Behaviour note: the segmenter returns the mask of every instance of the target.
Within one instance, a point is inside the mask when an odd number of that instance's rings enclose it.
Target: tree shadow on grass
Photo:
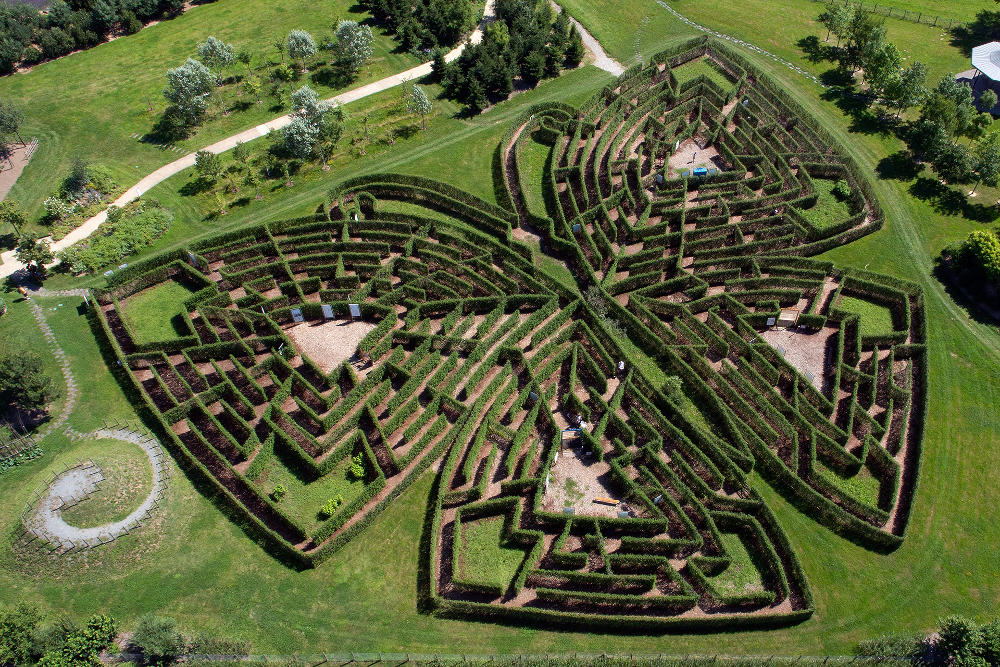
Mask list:
[[[971,56],[971,52],[974,47],[1000,38],[1000,11],[984,10],[978,12],[975,19],[970,23],[956,26],[951,29],[950,44],[960,50],[967,57]]]
[[[179,193],[183,196],[187,197],[192,196],[196,196],[212,189],[214,182],[204,177],[199,176],[199,177],[191,180],[186,183],[179,189]]]
[[[346,87],[354,81],[356,77],[354,73],[349,68],[335,64],[328,64],[310,74],[310,78],[314,84],[338,89]]]
[[[916,178],[924,169],[926,165],[914,161],[911,153],[904,149],[885,157],[880,160],[875,170],[880,179],[889,180],[910,181]]]
[[[810,35],[799,40],[795,43],[805,55],[808,61],[814,64],[826,61],[834,61],[837,51],[836,47],[823,43],[816,35]]]
[[[1000,212],[996,206],[991,204],[984,204],[970,201],[965,192],[965,186],[953,187],[944,184],[933,178],[922,176],[916,179],[909,189],[910,194],[917,198],[930,204],[936,212],[942,215],[955,216],[960,215],[971,220],[981,222],[991,222],[997,219]]]

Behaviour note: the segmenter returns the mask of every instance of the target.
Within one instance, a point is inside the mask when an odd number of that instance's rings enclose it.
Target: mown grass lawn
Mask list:
[[[841,296],[838,307],[849,312],[858,314],[860,318],[860,330],[862,336],[872,336],[885,335],[891,333],[895,330],[892,314],[889,308],[866,300],[848,296]]]
[[[674,73],[679,83],[683,83],[701,76],[706,77],[725,91],[733,88],[733,82],[728,79],[704,58],[700,58],[688,62],[674,69]]]
[[[847,202],[834,195],[832,191],[837,181],[830,179],[821,179],[817,178],[812,181],[818,196],[816,204],[809,208],[798,210],[810,223],[820,230],[845,221],[852,215]]]
[[[292,468],[281,455],[276,452],[255,483],[267,494],[273,493],[275,487],[280,484],[288,491],[280,502],[281,508],[308,530],[314,530],[329,518],[320,516],[320,509],[330,500],[341,499],[341,503],[337,508],[351,504],[364,491],[365,482],[348,478],[347,472],[351,461],[349,457],[336,466],[330,473],[316,480],[303,479],[305,474]]]
[[[708,580],[722,595],[737,595],[760,591],[764,590],[761,574],[754,562],[742,539],[737,533],[721,532],[720,535],[723,546],[732,563],[724,570]]]
[[[514,546],[508,546],[503,534],[504,518],[499,517],[461,523],[461,541],[459,559],[460,567],[459,578],[468,581],[501,586],[505,588],[510,585],[525,556],[525,550]]]
[[[170,280],[149,288],[127,298],[123,303],[123,317],[135,335],[137,343],[144,343],[168,340],[184,334],[183,302],[192,296],[196,291],[186,283],[174,280]]]

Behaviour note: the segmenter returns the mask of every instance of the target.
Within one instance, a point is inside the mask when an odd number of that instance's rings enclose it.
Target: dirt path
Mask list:
[[[30,141],[28,144],[12,148],[12,152],[9,158],[3,158],[0,162],[0,202],[7,196],[22,172],[32,157],[27,153],[31,147]]]

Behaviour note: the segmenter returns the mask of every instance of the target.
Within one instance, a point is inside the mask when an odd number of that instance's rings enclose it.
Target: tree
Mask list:
[[[950,616],[943,621],[936,644],[936,648],[951,659],[951,664],[962,665],[976,664],[971,660],[976,657],[982,640],[982,633],[979,625],[970,619],[957,616]],[[985,660],[980,663],[985,666]]]
[[[304,118],[314,125],[318,126],[324,115],[332,109],[332,104],[320,100],[318,94],[308,86],[303,86],[291,94],[290,100],[293,114]]]
[[[837,0],[829,0],[826,5],[824,12],[820,14],[819,21],[828,31],[825,41],[828,41],[831,33],[837,37],[839,46],[841,39],[847,35],[848,29],[854,17],[855,11],[854,5],[841,3]]]
[[[46,404],[56,396],[55,385],[51,377],[44,372],[40,356],[36,352],[25,350],[15,350],[0,357],[0,400],[28,412],[45,409]],[[2,635],[0,632],[0,653],[4,650]]]
[[[988,89],[979,96],[978,103],[979,109],[984,112],[989,112],[998,104],[998,95],[993,89]]]
[[[183,640],[177,629],[176,621],[171,618],[146,615],[139,620],[132,637],[132,644],[140,650],[146,663],[164,665],[172,662],[183,652]]]
[[[319,128],[304,117],[296,115],[289,124],[282,129],[284,150],[292,157],[305,159],[311,156],[314,147],[319,137]]]
[[[236,52],[232,44],[225,43],[213,36],[209,36],[206,40],[197,46],[197,54],[200,59],[204,63],[210,68],[218,71],[218,77],[217,81],[218,85],[223,85],[222,72],[233,64],[236,59]]]
[[[40,271],[44,269],[45,264],[51,263],[55,258],[48,240],[40,239],[37,236],[30,234],[21,237],[19,244],[15,250],[17,260],[30,268]]]
[[[0,615],[0,665],[12,664],[17,665],[32,663],[37,656],[39,643],[38,630],[40,615],[37,609],[24,603],[15,608],[3,611]]]
[[[978,181],[970,194],[974,194],[980,183],[984,182],[991,186],[996,186],[1000,178],[1000,132],[990,132],[980,139],[975,145],[973,152],[973,158],[974,168]]]
[[[971,152],[964,144],[949,143],[940,150],[932,162],[934,168],[940,176],[949,182],[954,183],[966,182],[972,177],[974,165]]]
[[[372,56],[374,52],[374,36],[370,27],[351,20],[343,20],[338,23],[335,33],[336,40],[336,50],[340,60],[350,68],[353,72],[357,72]]]
[[[261,97],[262,83],[260,78],[254,74],[250,73],[245,77],[241,83],[242,89],[258,103],[261,101]]]
[[[570,23],[568,13],[564,10],[558,13],[552,25],[551,31],[549,39],[550,44],[557,44],[560,46],[565,47],[570,28]]]
[[[406,104],[409,112],[419,114],[422,121],[422,128],[426,131],[426,123],[425,116],[432,110],[432,105],[425,92],[418,85],[414,84],[407,98]]]
[[[244,179],[244,185],[253,189],[255,198],[258,200],[262,199],[261,193],[260,193],[261,179],[256,169],[252,167],[248,169],[247,174]]]
[[[211,93],[213,85],[213,77],[210,70],[199,61],[189,58],[182,66],[169,70],[167,74],[168,86],[164,91],[164,95],[168,101],[175,105],[178,111],[188,124],[195,124],[207,108],[207,99]]]
[[[199,176],[206,178],[214,182],[222,170],[222,161],[219,155],[206,150],[201,150],[196,153],[195,158],[195,168]]]
[[[569,34],[566,46],[565,57],[565,62],[568,67],[576,67],[581,63],[585,52],[582,37],[574,24],[572,25]]]
[[[0,101],[0,142],[2,142],[5,136],[16,135],[22,146],[25,143],[19,134],[19,130],[24,121],[24,115],[22,110],[12,103],[8,102]]]
[[[524,77],[532,84],[536,83],[544,76],[546,60],[545,52],[540,50],[532,50],[526,56],[522,70]]]
[[[902,64],[902,56],[897,47],[891,41],[877,46],[872,52],[868,54],[863,64],[865,80],[874,96],[885,98],[887,90],[899,76]]]
[[[9,225],[13,228],[16,236],[20,238],[22,228],[26,221],[26,217],[24,212],[20,205],[15,201],[9,199],[0,201],[0,226]]]
[[[233,149],[233,158],[237,165],[242,168],[247,162],[250,156],[250,148],[243,142],[237,142]]]
[[[444,80],[447,69],[447,63],[445,59],[446,53],[445,49],[436,46],[432,55],[432,70],[435,80],[441,82]]]
[[[290,58],[296,61],[300,70],[306,71],[304,64],[305,60],[314,56],[317,50],[316,44],[312,36],[307,31],[301,30],[292,30],[287,37],[285,43],[285,48]]]
[[[883,92],[888,104],[897,111],[897,117],[904,111],[920,104],[925,100],[928,94],[925,84],[927,68],[924,63],[917,61],[908,67],[901,70],[888,84]]]

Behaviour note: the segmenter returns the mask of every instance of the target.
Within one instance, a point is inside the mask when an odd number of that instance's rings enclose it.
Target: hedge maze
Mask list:
[[[753,470],[809,516],[859,545],[886,552],[902,542],[917,479],[926,383],[924,311],[919,288],[894,279],[806,258],[879,229],[883,215],[865,177],[834,141],[759,71],[722,45],[699,38],[629,70],[580,109],[553,104],[533,108],[512,127],[496,150],[497,205],[428,179],[383,173],[340,184],[315,216],[240,229],[127,268],[99,295],[96,322],[187,470],[215,487],[241,521],[282,557],[305,566],[323,561],[365,527],[428,467],[438,475],[427,516],[423,575],[427,596],[442,614],[617,629],[762,627],[802,621],[813,612],[812,597],[795,553],[775,516],[747,479]],[[125,316],[129,297],[173,279],[192,289],[176,338],[139,343]],[[348,326],[349,304],[357,304],[368,327],[353,356],[327,372],[293,346],[291,327]],[[893,331],[862,336],[859,316],[838,306],[848,296],[890,310]],[[551,168],[541,175],[521,168],[519,157],[527,141],[540,139],[551,146]],[[843,181],[842,220],[816,214],[823,180]],[[551,277],[538,258],[539,250],[565,263],[576,279],[576,289]],[[492,547],[521,562],[505,576],[481,572]],[[702,58],[722,76],[678,79],[674,71]],[[541,184],[548,215],[528,210],[526,189]],[[676,163],[686,149],[709,162],[701,175]],[[501,521],[501,544],[484,544]],[[336,490],[334,512],[318,512]],[[293,479],[283,498],[275,480]]]

